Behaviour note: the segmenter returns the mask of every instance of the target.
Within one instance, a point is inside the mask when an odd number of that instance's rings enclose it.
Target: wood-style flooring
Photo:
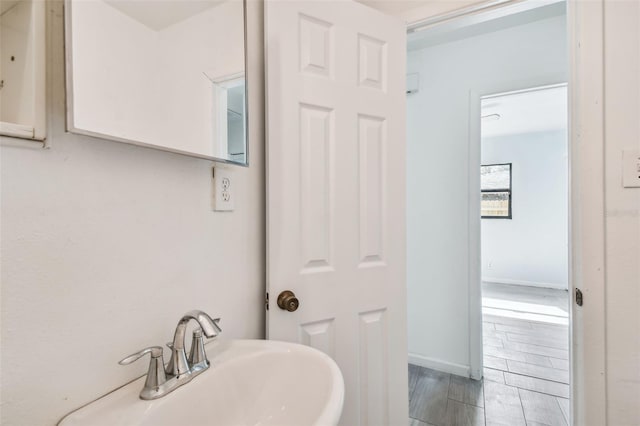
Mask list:
[[[475,425],[533,426],[537,425],[564,426],[569,425],[569,372],[568,291],[483,283],[483,296],[484,379],[477,381],[409,364],[409,385],[410,413],[409,426],[456,426]]]

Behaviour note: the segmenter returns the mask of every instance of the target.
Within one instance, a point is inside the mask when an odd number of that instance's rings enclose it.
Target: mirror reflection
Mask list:
[[[243,164],[247,163],[246,125],[247,121],[245,63],[245,29],[244,6],[243,1],[101,0],[66,0],[67,36],[68,124],[70,131],[207,158]]]

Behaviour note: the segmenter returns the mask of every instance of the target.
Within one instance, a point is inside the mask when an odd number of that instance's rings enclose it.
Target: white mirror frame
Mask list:
[[[123,143],[129,144],[187,156],[205,159],[216,162],[245,167],[249,167],[249,113],[248,103],[249,95],[247,61],[248,61],[247,48],[247,7],[246,0],[243,0],[244,34],[244,56],[245,70],[244,74],[245,82],[245,104],[247,107],[245,111],[245,162],[243,163],[232,161],[228,159],[205,155],[128,139],[92,131],[76,127],[74,121],[73,67],[72,30],[71,20],[72,14],[72,0],[64,0],[64,18],[65,40],[64,46],[65,56],[66,109],[66,131],[72,133]]]

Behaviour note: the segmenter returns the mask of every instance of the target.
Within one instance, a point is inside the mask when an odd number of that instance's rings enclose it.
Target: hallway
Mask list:
[[[477,381],[409,364],[410,426],[479,425],[568,425],[570,408],[568,317],[568,291],[488,283],[483,283],[484,381]]]

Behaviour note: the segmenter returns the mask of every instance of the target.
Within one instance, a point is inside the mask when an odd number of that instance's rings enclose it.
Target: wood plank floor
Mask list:
[[[409,426],[452,426],[479,425],[532,426],[536,425],[565,426],[569,424],[569,375],[568,292],[564,291],[487,283],[483,283],[484,378],[481,382],[409,364],[409,389],[410,413]]]

